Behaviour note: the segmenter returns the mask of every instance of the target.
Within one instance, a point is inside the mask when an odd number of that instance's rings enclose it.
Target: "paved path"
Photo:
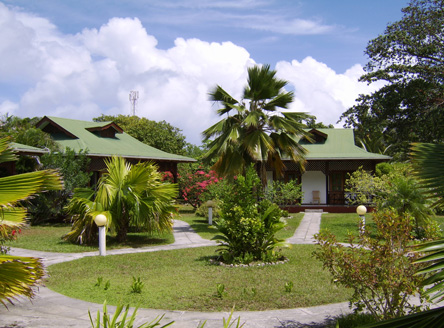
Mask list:
[[[41,287],[32,302],[26,299],[21,299],[13,306],[9,306],[9,311],[0,306],[0,328],[11,327],[19,328],[30,327],[90,327],[87,311],[90,310],[94,317],[102,305],[83,301],[67,297],[52,291],[45,287]],[[235,311],[235,317],[241,316],[241,322],[246,322],[245,328],[274,327],[295,327],[296,322],[303,323],[322,322],[328,317],[349,312],[348,302],[315,307],[266,311]],[[221,328],[223,318],[228,318],[229,313],[223,312],[200,312],[139,309],[136,324],[152,320],[156,317],[165,314],[162,324],[175,320],[174,328],[197,328],[199,324],[206,320],[206,328]],[[175,220],[174,225],[175,243],[168,245],[131,249],[112,250],[107,251],[107,255],[175,249],[190,247],[198,247],[215,245],[214,241],[205,240],[195,233],[187,223]],[[17,255],[41,257],[46,265],[68,261],[87,256],[97,256],[99,252],[75,253],[65,254],[33,251],[13,248],[11,253]],[[306,213],[302,222],[295,234],[289,241],[293,243],[313,243],[312,236],[319,228],[315,222],[320,222],[320,213]],[[109,306],[111,312],[116,308]]]
[[[319,233],[321,220],[321,212],[306,212],[298,228],[295,232],[294,236],[288,239],[287,238],[287,242],[294,244],[315,244],[314,235]]]

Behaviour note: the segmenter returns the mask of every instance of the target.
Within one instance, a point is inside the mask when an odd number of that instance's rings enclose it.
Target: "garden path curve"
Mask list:
[[[17,328],[32,327],[90,327],[90,324],[87,311],[90,310],[93,315],[102,308],[102,305],[70,298],[52,291],[45,287],[40,287],[35,298],[31,301],[25,299],[21,299],[7,309],[0,306],[0,328],[13,327]],[[349,312],[348,302],[305,308],[263,311],[236,311],[234,317],[240,316],[242,322],[246,322],[244,327],[248,328],[271,327],[296,327],[295,322],[304,323],[321,322],[329,317]],[[222,318],[228,318],[229,313],[223,312],[201,312],[139,309],[136,324],[152,320],[157,316],[165,314],[162,324],[172,321],[176,321],[172,327],[183,328],[195,328],[206,319],[206,328],[222,328]],[[197,235],[188,224],[182,221],[174,220],[174,227],[175,243],[168,245],[131,249],[111,250],[107,251],[107,255],[164,250],[215,245],[214,241],[206,240]],[[40,257],[46,265],[69,261],[87,256],[97,256],[99,252],[75,253],[56,253],[42,252],[13,248],[10,253],[14,255]],[[306,213],[294,236],[288,240],[292,243],[313,243],[313,233],[319,230],[319,225],[321,213]],[[115,307],[110,306],[110,312],[114,311]]]

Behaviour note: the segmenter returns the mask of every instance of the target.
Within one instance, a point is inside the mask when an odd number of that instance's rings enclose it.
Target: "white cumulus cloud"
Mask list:
[[[74,35],[61,33],[49,20],[0,4],[0,84],[7,87],[0,89],[0,114],[8,113],[22,117],[29,117],[49,115],[70,118],[89,120],[102,114],[130,114],[129,91],[139,90],[139,99],[136,110],[136,115],[157,121],[164,120],[181,129],[191,143],[200,144],[201,132],[217,121],[216,106],[208,100],[208,92],[218,84],[235,97],[239,99],[247,77],[247,68],[255,64],[247,50],[231,42],[207,42],[197,39],[177,38],[170,49],[160,49],[155,36],[151,36],[138,18],[113,18],[96,29],[85,29]],[[303,61],[279,62],[276,66],[279,76],[289,81],[294,88],[297,99],[293,105],[294,110],[309,112],[325,123],[335,123],[342,112],[352,105],[358,94],[369,91],[369,87],[356,81],[362,73],[361,66],[354,66],[343,74],[339,74],[313,58],[307,57]]]
[[[342,74],[336,72],[323,63],[317,61],[311,57],[307,57],[300,62],[296,60],[292,60],[291,62],[283,61],[277,63],[276,68],[279,77],[288,81],[294,90],[296,100],[291,107],[293,111],[306,112],[317,117],[317,121],[335,125],[342,113],[355,104],[355,101],[359,94],[367,94],[377,89],[381,86],[376,83],[370,86],[365,83],[358,82],[359,77],[365,72],[361,65],[355,65]]]

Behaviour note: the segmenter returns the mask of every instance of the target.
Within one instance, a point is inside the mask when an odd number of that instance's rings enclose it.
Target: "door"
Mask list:
[[[329,199],[329,204],[340,204],[340,205],[344,204],[344,173],[342,172],[334,172],[336,173],[331,173],[330,178]]]

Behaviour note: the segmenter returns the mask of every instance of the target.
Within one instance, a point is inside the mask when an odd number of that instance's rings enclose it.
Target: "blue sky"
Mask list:
[[[199,144],[201,131],[217,120],[214,105],[207,101],[207,93],[217,83],[235,95],[239,95],[245,80],[246,68],[254,64],[269,64],[278,71],[279,76],[288,80],[297,97],[292,110],[303,111],[316,115],[319,121],[335,124],[341,113],[351,106],[359,93],[370,92],[379,86],[367,86],[357,81],[367,60],[363,52],[369,40],[383,33],[388,23],[399,20],[402,16],[401,9],[407,5],[407,0],[339,1],[315,0],[246,0],[228,1],[180,0],[174,1],[152,0],[72,0],[58,1],[0,0],[0,59],[0,112],[21,116],[53,115],[87,120],[102,114],[129,114],[128,92],[136,88],[141,92],[136,114],[150,119],[165,120],[182,129],[189,142]]]

